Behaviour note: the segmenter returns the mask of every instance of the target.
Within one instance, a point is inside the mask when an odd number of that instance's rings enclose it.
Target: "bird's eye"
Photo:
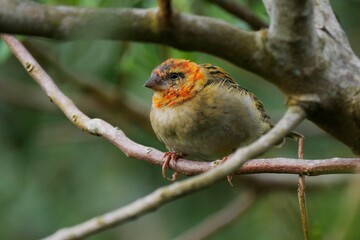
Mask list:
[[[178,78],[179,77],[179,73],[171,73],[170,76],[171,79],[174,80]]]

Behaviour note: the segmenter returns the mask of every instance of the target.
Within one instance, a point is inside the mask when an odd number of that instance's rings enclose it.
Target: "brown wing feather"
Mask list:
[[[215,83],[224,84],[230,88],[234,88],[241,92],[249,95],[254,101],[257,108],[261,113],[262,117],[264,121],[269,121],[270,117],[265,111],[264,107],[260,100],[256,98],[257,97],[246,89],[242,87],[236,82],[235,82],[229,74],[223,69],[217,66],[215,66],[211,64],[201,64],[200,66],[204,68],[209,72],[211,77],[209,77],[207,82],[205,86]]]
[[[226,85],[229,87],[234,88],[240,91],[249,95],[254,101],[257,108],[261,113],[263,120],[269,122],[270,116],[266,113],[263,105],[259,99],[257,99],[255,95],[250,92],[246,89],[242,87],[236,82],[232,79],[232,77],[221,68],[210,64],[202,64],[201,66],[209,71],[211,76],[213,76],[214,77],[208,79],[208,81],[205,86],[214,83],[221,83]],[[304,138],[304,136],[297,132],[294,132],[294,131],[287,134],[286,137],[292,139],[296,141],[300,138]],[[284,140],[281,140],[277,145],[281,146]],[[271,129],[274,125],[270,123]]]

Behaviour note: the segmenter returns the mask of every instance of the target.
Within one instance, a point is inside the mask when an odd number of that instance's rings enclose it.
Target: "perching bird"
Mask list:
[[[145,87],[151,88],[154,92],[152,99],[152,106],[150,114],[151,125],[156,135],[166,146],[169,152],[164,155],[166,159],[163,168],[163,174],[165,178],[165,170],[170,160],[175,160],[181,156],[189,156],[196,159],[213,160],[221,158],[228,155],[238,148],[252,142],[271,129],[272,125],[269,121],[270,117],[266,113],[262,103],[251,93],[236,83],[222,68],[209,64],[199,64],[183,59],[168,59],[153,70],[150,77],[145,84]],[[302,137],[298,133],[291,132],[287,137],[294,138]]]

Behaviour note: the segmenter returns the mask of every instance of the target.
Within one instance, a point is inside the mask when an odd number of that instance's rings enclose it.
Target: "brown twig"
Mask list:
[[[309,234],[308,217],[306,203],[306,197],[305,190],[306,188],[305,183],[305,179],[304,175],[300,174],[299,173],[298,186],[298,191],[297,189],[298,194],[298,198],[300,210],[300,214],[304,239],[305,240],[309,240]],[[304,154],[303,150],[304,142],[304,138],[299,138],[298,141],[298,156],[299,160],[303,160],[303,156]]]
[[[298,139],[298,159],[303,160],[304,154],[304,137],[303,139],[302,137]]]
[[[176,240],[183,240],[204,239],[208,239],[212,235],[232,223],[240,217],[249,209],[255,204],[258,197],[254,190],[250,190],[243,193],[227,205],[207,218],[198,225],[177,237]]]
[[[213,3],[217,5],[226,11],[241,19],[248,24],[251,28],[255,30],[259,30],[263,28],[267,28],[268,24],[265,22],[250,10],[244,6],[233,0],[207,0],[211,3]]]

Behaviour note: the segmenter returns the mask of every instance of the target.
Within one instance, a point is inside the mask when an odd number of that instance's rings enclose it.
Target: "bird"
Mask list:
[[[188,156],[195,160],[212,160],[221,159],[226,160],[228,155],[240,147],[247,145],[266,133],[273,127],[270,121],[270,117],[265,111],[264,106],[254,94],[241,86],[222,68],[211,64],[198,64],[189,60],[171,58],[164,61],[152,71],[149,79],[145,82],[144,86],[153,90],[152,103],[150,114],[150,120],[153,130],[160,141],[164,143],[168,151],[164,155],[165,160],[162,167],[162,173],[163,177],[170,161],[176,161],[178,158]],[[303,136],[295,132],[291,132],[286,136],[296,140]],[[170,180],[175,180],[177,175],[176,171]]]

